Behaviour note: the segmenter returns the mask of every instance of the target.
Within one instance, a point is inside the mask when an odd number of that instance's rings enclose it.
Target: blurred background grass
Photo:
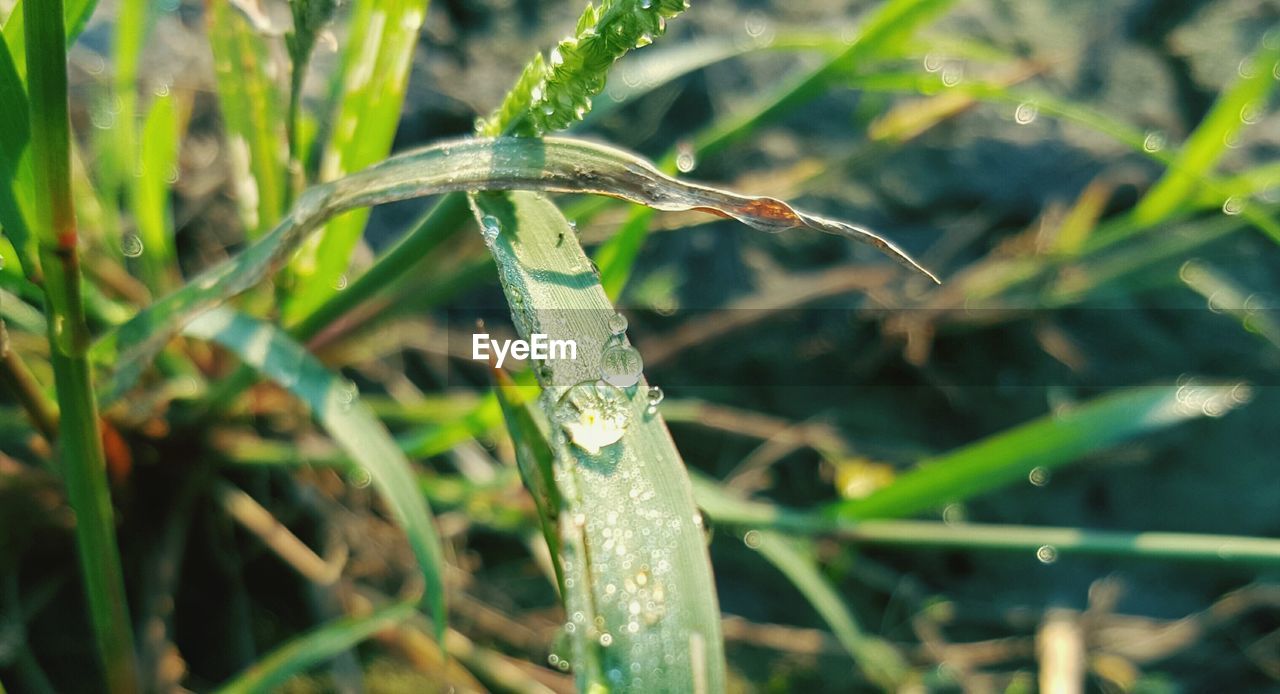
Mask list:
[[[1275,584],[1280,516],[1274,451],[1280,347],[1275,209],[1280,200],[1274,85],[1280,77],[1280,4],[1248,1],[1098,3],[967,1],[921,3],[878,42],[855,43],[873,13],[912,2],[696,2],[658,43],[623,59],[580,133],[631,148],[691,177],[782,198],[886,232],[945,280],[934,290],[839,239],[801,234],[770,236],[701,215],[655,214],[597,200],[563,200],[631,327],[705,511],[734,689],[848,691],[921,684],[929,689],[1032,691],[1056,680],[1104,691],[1265,691],[1280,686],[1280,598]],[[159,688],[211,689],[257,662],[290,673],[333,653],[339,659],[279,686],[301,691],[371,691],[568,688],[554,576],[485,372],[451,359],[477,316],[506,308],[478,234],[444,236],[411,272],[311,339],[312,352],[356,383],[411,459],[444,539],[452,613],[444,661],[421,623],[398,603],[263,657],[295,636],[399,591],[415,559],[357,468],[352,470],[280,387],[218,385],[232,361],[199,346],[106,414],[125,454],[110,455],[123,555],[145,673]],[[71,52],[72,118],[79,138],[78,213],[92,245],[90,317],[107,326],[272,225],[292,197],[279,40],[289,14],[272,3],[130,3],[102,3]],[[341,115],[377,99],[343,100],[350,27],[343,14],[313,55],[299,140],[327,144],[341,161],[299,156],[308,172],[328,178],[397,150],[470,131],[499,102],[530,55],[568,33],[581,9],[575,2],[440,2],[431,5],[407,70],[409,87],[346,133]],[[63,491],[46,467],[48,447],[5,390],[0,428],[0,681],[11,690],[94,691],[80,675],[93,659]],[[351,267],[302,259],[244,307],[270,314],[274,295],[292,325],[350,285],[427,207],[401,202],[376,209]],[[13,346],[42,383],[51,383],[37,300],[9,273],[3,307]],[[300,546],[271,545],[249,520],[261,508],[285,525]],[[855,521],[905,516],[922,525]]]

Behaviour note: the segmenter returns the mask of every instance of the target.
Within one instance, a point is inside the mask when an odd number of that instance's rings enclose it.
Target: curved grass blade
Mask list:
[[[330,372],[300,345],[274,326],[225,308],[219,308],[202,315],[186,327],[185,334],[218,343],[235,353],[246,363],[289,390],[308,405],[315,419],[354,462],[367,470],[373,483],[404,530],[426,580],[425,601],[432,609],[438,637],[442,639],[446,622],[442,549],[425,500],[419,493],[410,464],[384,427],[358,397],[355,386]]]
[[[1131,388],[1101,397],[1062,413],[1045,416],[920,463],[919,467],[898,477],[896,481],[864,498],[837,503],[829,509],[836,517],[847,519],[887,518],[908,516],[969,498],[1027,478],[1035,468],[1052,469],[1125,440],[1202,416],[1218,416],[1250,400],[1250,387],[1243,385],[1187,385]]]
[[[756,103],[705,129],[693,138],[692,153],[699,159],[722,150],[751,133],[777,116],[824,93],[838,77],[865,62],[900,50],[917,29],[949,8],[954,0],[891,0],[880,6],[862,26],[857,37],[845,49],[816,68],[798,77]],[[630,275],[631,268],[648,233],[648,211],[634,210],[621,231],[598,249],[597,255],[604,283],[611,296],[618,296]],[[672,151],[661,159],[662,170],[671,172],[676,169],[677,153]]]
[[[236,257],[201,274],[183,288],[157,302],[102,339],[93,349],[97,363],[114,366],[115,372],[103,396],[112,401],[132,385],[154,355],[182,325],[196,315],[249,288],[280,268],[307,237],[333,216],[350,209],[446,192],[478,190],[529,190],[606,195],[668,211],[698,210],[737,220],[770,233],[804,227],[847,237],[882,249],[902,265],[934,278],[888,240],[860,227],[807,214],[773,198],[742,196],[707,186],[682,182],[662,174],[653,165],[623,150],[568,138],[495,138],[445,142],[386,160],[344,179],[315,186],[300,197],[294,208],[275,229]]]
[[[577,340],[577,360],[548,361],[535,370],[543,389],[540,404],[557,429],[552,432],[553,477],[563,503],[558,521],[566,607],[573,665],[580,690],[718,692],[725,688],[723,645],[716,593],[699,514],[695,506],[686,469],[657,410],[646,408],[649,387],[642,377],[613,403],[630,414],[613,442],[600,445],[584,436],[568,442],[556,413],[572,384],[584,387],[600,378],[603,347],[617,340],[609,320],[613,310],[565,218],[551,201],[532,193],[472,196],[478,214],[499,231],[489,244],[520,335],[538,332]]]
[[[861,630],[853,615],[829,580],[822,574],[809,552],[802,548],[802,541],[772,532],[756,530],[751,546],[780,571],[799,590],[827,624],[866,677],[884,691],[900,691],[910,671],[908,665],[899,652],[885,641],[868,635]]]
[[[219,694],[246,694],[275,691],[290,678],[339,655],[382,630],[398,625],[414,615],[414,606],[410,601],[389,606],[363,617],[354,617],[337,620],[284,644],[231,681],[224,684],[215,691]]]

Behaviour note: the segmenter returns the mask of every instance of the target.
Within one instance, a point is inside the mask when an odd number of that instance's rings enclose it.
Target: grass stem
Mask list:
[[[47,0],[27,5],[25,29],[31,130],[31,149],[36,195],[36,229],[46,281],[44,287],[49,314],[49,335],[58,401],[61,405],[61,426],[57,441],[69,500],[76,513],[76,537],[96,645],[104,666],[107,692],[136,692],[138,682],[133,643],[109,490],[106,482],[105,461],[90,370],[86,356],[89,338],[81,296],[77,230],[70,183],[71,170],[65,37],[62,0]]]

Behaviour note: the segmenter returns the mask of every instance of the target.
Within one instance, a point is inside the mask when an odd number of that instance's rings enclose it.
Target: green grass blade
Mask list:
[[[4,37],[14,55],[17,71],[20,76],[25,78],[26,73],[24,0],[16,0],[2,31]],[[64,4],[64,27],[66,35],[66,44],[69,48],[76,40],[87,24],[97,4],[97,0],[67,0]]]
[[[1242,65],[1240,79],[1220,96],[1184,144],[1167,172],[1138,203],[1134,211],[1135,220],[1144,225],[1158,224],[1193,197],[1200,180],[1209,176],[1230,143],[1246,125],[1260,117],[1268,96],[1275,86],[1274,66],[1280,62],[1280,43],[1269,33],[1258,51]]]
[[[801,541],[771,532],[755,530],[749,537],[750,545],[790,580],[823,619],[866,677],[884,691],[899,691],[911,671],[900,653],[885,641],[867,635],[860,629],[853,615],[829,580],[823,575]]]
[[[337,620],[282,645],[246,671],[217,689],[217,694],[249,694],[276,691],[291,677],[327,661],[352,648],[380,631],[393,627],[411,618],[414,613],[414,605],[410,603],[397,603],[362,617],[353,617]]]
[[[280,94],[268,73],[270,61],[269,48],[263,39],[240,13],[231,8],[228,0],[211,0],[207,4],[209,41],[212,48],[221,114],[225,124],[237,202],[249,238],[258,238],[279,222],[285,212],[286,190],[286,134]]]
[[[714,483],[703,478],[694,478],[695,500],[715,523],[745,528],[769,529],[788,534],[810,536],[831,536],[861,544],[925,548],[941,547],[983,551],[1007,551],[1034,554],[1043,547],[1052,547],[1054,556],[1073,554],[1156,560],[1196,561],[1229,565],[1280,565],[1280,539],[1206,534],[1106,531],[1072,528],[898,520],[854,520],[817,510],[792,509],[767,502],[740,499],[727,494]]]
[[[666,210],[708,210],[769,232],[803,227],[844,236],[881,248],[899,262],[928,274],[889,242],[860,227],[809,215],[774,199],[746,197],[705,186],[681,182],[661,174],[650,163],[622,150],[566,138],[502,138],[494,139],[465,139],[442,143],[394,157],[344,179],[310,188],[280,225],[237,256],[207,271],[179,290],[161,299],[115,330],[106,334],[93,349],[96,362],[115,370],[103,396],[109,401],[123,394],[169,338],[193,316],[253,286],[280,267],[313,232],[335,215],[356,208],[439,193],[469,190],[539,190],[552,192],[605,194]]]
[[[355,4],[350,23],[341,94],[328,141],[320,162],[320,180],[333,180],[382,160],[389,153],[398,124],[418,35],[428,7],[428,0],[372,0]],[[368,210],[354,210],[332,220],[316,241],[303,250],[291,265],[298,284],[284,310],[284,322],[292,324],[313,311],[337,290],[368,219]]]
[[[1043,417],[983,439],[946,454],[922,461],[919,467],[898,477],[894,482],[864,498],[834,504],[832,512],[842,518],[861,519],[908,516],[959,501],[1026,479],[1035,468],[1051,469],[1129,439],[1202,416],[1218,416],[1248,400],[1248,387],[1240,385],[1182,385],[1132,388],[1098,398],[1066,411]]]
[[[170,93],[153,100],[143,125],[138,169],[133,179],[133,205],[138,237],[142,244],[141,255],[145,273],[149,286],[156,291],[171,289],[175,283],[176,253],[169,200],[169,191],[177,171],[179,142],[181,137],[175,97]]]
[[[82,301],[77,228],[71,193],[71,163],[64,20],[61,0],[46,0],[32,8],[25,25],[28,72],[31,155],[36,203],[33,227],[38,234],[49,320],[48,336],[60,414],[57,446],[68,497],[76,514],[76,539],[95,644],[104,669],[106,690],[115,693],[136,692],[138,679],[134,646],[110,496],[105,473],[105,461],[87,353],[88,334]]]
[[[410,462],[397,446],[385,428],[359,398],[355,386],[330,372],[302,347],[277,328],[242,314],[220,308],[206,313],[187,326],[186,335],[216,342],[235,353],[247,364],[289,390],[308,405],[314,418],[346,453],[359,465],[367,470],[373,483],[404,530],[426,580],[425,601],[434,616],[438,636],[442,637],[446,622],[443,560],[441,544],[425,500],[418,492]]]
[[[502,370],[494,370],[495,386],[494,393],[499,404],[515,449],[517,463],[523,483],[534,499],[543,535],[553,556],[558,557],[562,554],[558,523],[564,504],[555,481],[554,456],[545,431],[534,418],[528,407],[535,405],[540,390],[536,384],[519,385]],[[553,564],[560,595],[566,595],[562,565],[556,560]]]
[[[6,257],[13,261],[10,271],[20,269],[30,278],[36,276],[39,268],[35,240],[27,226],[34,213],[33,186],[27,148],[30,136],[28,106],[25,87],[16,67],[14,54],[10,53],[8,36],[0,37],[0,102],[7,106],[0,109],[0,132],[6,133],[0,140],[0,228],[12,244],[13,250]]]
[[[592,452],[585,438],[573,444],[562,431],[553,432],[555,477],[564,505],[560,516],[566,611],[570,614],[572,657],[580,690],[603,687],[613,691],[721,691],[724,687],[724,656],[715,588],[701,527],[686,470],[659,414],[646,412],[647,385],[642,379],[619,406],[629,409],[630,421],[617,441]],[[577,360],[548,362],[541,368],[542,408],[554,423],[560,397],[572,383],[593,382],[601,375],[601,350],[612,337],[608,319],[614,313],[566,220],[553,203],[533,193],[476,196],[477,212],[501,229],[490,245],[521,336],[543,331],[556,339],[577,339]]]

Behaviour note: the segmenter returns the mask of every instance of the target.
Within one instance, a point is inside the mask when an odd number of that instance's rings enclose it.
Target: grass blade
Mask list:
[[[817,68],[799,77],[757,103],[741,110],[739,115],[717,122],[693,138],[693,154],[699,159],[720,151],[754,131],[763,124],[784,112],[820,95],[844,72],[883,53],[888,54],[898,51],[918,28],[947,9],[954,0],[890,0],[879,7],[862,26],[858,36],[846,49]],[[618,297],[630,276],[631,268],[648,233],[650,212],[635,209],[619,232],[597,250],[596,256],[603,282],[611,297]],[[661,161],[661,168],[668,173],[676,171],[676,152],[669,152]]]
[[[1218,416],[1249,400],[1247,385],[1202,386],[1190,384],[1178,386],[1157,386],[1128,389],[1093,400],[1063,413],[1046,416],[997,434],[938,457],[922,461],[919,467],[898,477],[896,481],[864,498],[842,502],[831,507],[833,513],[844,520],[909,516],[996,489],[1025,478],[1036,468],[1051,469],[1133,437],[1202,416]]]
[[[60,411],[58,450],[69,501],[77,516],[76,538],[95,643],[104,668],[106,689],[111,692],[129,692],[137,690],[138,675],[110,495],[105,474],[105,460],[87,353],[88,336],[81,296],[78,238],[69,171],[71,162],[63,8],[61,0],[47,0],[33,7],[25,26],[29,94],[31,154],[36,203],[33,227],[38,235],[49,317],[48,336]]]
[[[553,431],[554,475],[564,505],[559,519],[569,635],[579,689],[602,687],[616,691],[722,691],[725,675],[719,611],[707,551],[686,470],[659,414],[646,408],[647,385],[642,379],[613,403],[631,413],[614,443],[605,444]],[[558,429],[565,425],[561,400],[575,384],[593,383],[601,376],[601,351],[614,338],[609,319],[614,313],[564,217],[552,202],[531,193],[476,196],[477,212],[502,230],[489,240],[521,336],[543,331],[556,339],[577,339],[577,360],[548,362],[540,367],[541,406]]]
[[[824,620],[866,677],[884,691],[899,691],[910,671],[902,656],[888,642],[866,635],[859,627],[853,615],[829,580],[823,575],[800,541],[772,532],[751,531],[751,546],[790,580]]]
[[[428,0],[377,0],[354,4],[345,56],[342,90],[329,139],[320,163],[320,180],[333,180],[382,160],[389,153],[397,127],[419,32],[427,11]],[[342,275],[346,273],[351,255],[363,232],[369,213],[361,208],[332,219],[314,244],[303,250],[291,265],[299,284],[284,309],[285,323],[293,323],[312,311],[336,291]]]
[[[13,53],[18,74],[25,78],[26,72],[24,0],[16,0],[3,27],[3,35]],[[97,4],[97,0],[68,0],[63,4],[64,18],[64,28],[66,36],[66,46],[70,47],[76,40],[87,24]]]
[[[1269,33],[1259,50],[1242,66],[1240,79],[1220,96],[1185,143],[1165,174],[1138,203],[1133,212],[1136,221],[1144,225],[1153,225],[1163,220],[1191,199],[1200,181],[1209,175],[1231,142],[1242,128],[1259,118],[1268,96],[1275,86],[1274,67],[1280,60],[1280,43]]]
[[[1280,565],[1280,539],[1239,536],[1184,533],[1107,531],[1073,528],[902,520],[854,520],[817,510],[792,509],[768,502],[743,500],[729,495],[712,482],[702,478],[694,478],[695,497],[700,507],[717,523],[748,528],[769,529],[788,534],[812,536],[831,536],[861,544],[907,547],[954,548],[975,551],[1007,551],[1034,554],[1043,547],[1052,547],[1054,556],[1073,554],[1156,560],[1174,560],[1229,564]]]
[[[411,602],[392,604],[366,616],[341,619],[325,625],[307,634],[285,643],[237,677],[217,689],[218,694],[246,694],[275,691],[291,677],[333,658],[381,631],[400,624],[414,615],[414,606]]]
[[[334,216],[350,209],[439,193],[472,190],[535,190],[608,195],[666,210],[701,210],[732,218],[759,229],[776,232],[801,226],[858,240],[884,250],[902,264],[932,277],[888,241],[860,227],[810,215],[771,198],[746,197],[705,186],[680,182],[658,172],[651,164],[622,150],[571,139],[496,138],[449,141],[398,156],[346,178],[313,187],[302,196],[291,213],[274,230],[234,258],[207,271],[176,292],[160,300],[105,337],[94,347],[95,360],[116,370],[103,396],[109,401],[123,394],[168,339],[191,317],[251,287],[280,267],[309,235]]]
[[[231,8],[228,0],[210,0],[207,7],[208,14],[207,31],[214,58],[220,109],[226,128],[237,201],[249,238],[257,238],[269,231],[284,215],[286,196],[286,134],[278,90],[268,75],[270,58],[268,47],[240,13]]]
[[[33,215],[32,185],[30,163],[27,153],[27,146],[30,136],[28,106],[25,88],[15,62],[17,57],[10,52],[8,35],[0,38],[0,101],[8,106],[0,110],[0,131],[6,134],[0,140],[0,228],[12,243],[13,249],[11,259],[16,262],[11,270],[20,268],[30,278],[37,278],[39,269],[35,241],[28,228],[28,221]]]
[[[289,390],[308,405],[314,418],[346,453],[359,465],[367,470],[373,483],[404,530],[426,580],[425,600],[434,615],[438,638],[442,637],[446,622],[442,549],[425,500],[417,491],[410,463],[383,426],[359,398],[355,386],[332,373],[283,332],[268,324],[227,309],[215,309],[194,320],[185,330],[187,335],[216,342],[235,353],[247,364]]]
[[[180,136],[179,117],[174,95],[169,93],[154,100],[144,121],[140,146],[139,168],[133,181],[133,205],[139,240],[142,244],[142,257],[145,275],[152,290],[171,289],[175,284],[176,253],[169,200],[170,183],[177,171]]]
[[[560,557],[562,550],[559,535],[558,521],[564,504],[555,482],[554,457],[545,432],[532,415],[528,408],[535,403],[540,391],[536,384],[521,386],[502,370],[494,369],[495,392],[515,448],[517,462],[522,480],[535,502],[543,535],[553,556]],[[566,591],[562,567],[559,562],[552,562],[561,597]]]

